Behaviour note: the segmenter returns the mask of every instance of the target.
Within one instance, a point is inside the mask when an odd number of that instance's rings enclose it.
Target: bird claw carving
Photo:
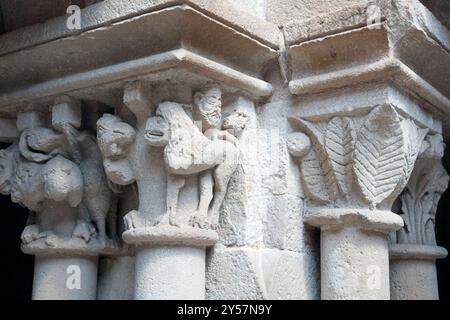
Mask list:
[[[24,244],[28,244],[32,242],[41,238],[42,238],[41,234],[39,230],[39,226],[37,225],[30,225],[26,227],[25,228],[23,232],[22,231],[21,239]]]
[[[73,236],[81,239],[88,243],[93,235],[95,235],[96,231],[93,225],[81,220],[82,221],[78,221],[73,233]]]

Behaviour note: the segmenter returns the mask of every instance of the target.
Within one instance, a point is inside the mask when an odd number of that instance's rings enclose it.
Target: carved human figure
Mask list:
[[[200,197],[198,214],[195,218],[195,223],[202,227],[207,220],[212,225],[218,224],[218,210],[222,204],[231,175],[235,172],[238,164],[236,160],[240,152],[235,144],[226,139],[223,131],[216,128],[211,131],[211,136],[207,137],[194,125],[193,121],[186,113],[180,104],[173,102],[163,102],[157,108],[156,115],[147,121],[145,138],[148,144],[155,147],[164,147],[164,157],[167,170],[169,174],[167,194],[167,212],[161,222],[176,225],[177,204],[179,192],[184,184],[185,176],[195,174],[207,172],[208,178],[204,174],[200,180]],[[212,186],[213,182],[215,189],[214,201],[209,214],[207,209],[211,200]],[[213,118],[218,117],[216,112]]]
[[[216,86],[207,86],[204,90],[194,93],[194,111],[201,121],[202,131],[205,136],[212,141],[221,140],[230,142],[239,150],[239,142],[237,137],[244,129],[248,121],[248,115],[243,112],[236,112],[229,116],[222,124],[222,93],[220,88]],[[216,185],[214,177],[215,173],[213,171],[218,169],[211,169],[200,173],[199,182],[200,180],[200,199],[198,209],[199,216],[203,217],[207,214],[210,218],[210,223],[215,227],[219,221],[219,214],[226,192],[228,181],[224,188],[220,185]],[[234,161],[239,162],[239,153]]]

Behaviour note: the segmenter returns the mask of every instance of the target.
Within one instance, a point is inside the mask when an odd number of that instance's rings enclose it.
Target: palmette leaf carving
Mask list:
[[[365,199],[370,205],[372,209],[385,200],[394,192],[404,175],[405,160],[404,149],[404,139],[399,117],[396,111],[390,105],[384,105],[377,108],[371,112],[361,128],[358,134],[355,146],[354,163],[354,171],[358,184]]]
[[[331,120],[328,124],[325,136],[325,149],[329,158],[330,164],[333,170],[334,175],[340,191],[344,195],[348,195],[351,190],[353,173],[352,169],[353,161],[353,155],[355,140],[355,134],[352,121],[348,117],[343,118],[337,117]]]
[[[301,171],[305,187],[311,198],[321,202],[328,202],[336,200],[338,195],[338,186],[336,182],[332,167],[330,165],[324,149],[317,143],[313,143],[313,147],[305,157],[302,162]]]

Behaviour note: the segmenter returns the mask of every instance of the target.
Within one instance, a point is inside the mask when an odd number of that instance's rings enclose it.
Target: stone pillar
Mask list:
[[[391,211],[393,203],[407,185],[426,135],[442,134],[443,126],[438,110],[444,110],[450,105],[445,78],[432,71],[442,68],[442,61],[450,61],[444,45],[435,45],[434,39],[447,43],[448,33],[419,1],[401,1],[402,5],[381,1],[350,1],[347,7],[331,11],[327,10],[328,2],[323,1],[307,13],[308,19],[292,21],[284,25],[284,30],[288,68],[289,92],[299,98],[292,100],[292,114],[289,118],[294,128],[299,128],[303,133],[293,135],[290,145],[292,155],[300,159],[300,171],[307,202],[306,222],[321,229],[322,298],[327,299],[389,299],[389,250],[387,234],[409,224]],[[422,54],[425,46],[428,54]],[[431,53],[437,59],[429,59]]]
[[[421,129],[412,122],[401,118],[392,106],[386,105],[374,108],[368,115],[356,117],[345,117],[335,116],[325,122],[313,122],[298,118],[293,118],[307,135],[300,133],[293,133],[288,141],[288,148],[293,156],[301,159],[300,166],[303,185],[309,200],[309,208],[304,222],[321,229],[321,279],[322,299],[390,299],[389,278],[388,233],[397,230],[403,226],[402,218],[390,211],[393,202],[405,185],[418,154],[427,130]]]
[[[97,289],[97,268],[98,256],[78,256],[67,254],[52,254],[46,255],[36,255],[35,261],[32,300],[95,300]]]
[[[387,234],[390,230],[399,228],[402,222],[391,212],[367,212],[347,210],[327,212],[326,209],[315,217],[307,217],[306,222],[321,228],[321,291],[323,300],[389,300],[389,263]],[[321,221],[325,216],[327,221]]]
[[[438,246],[410,245],[404,244],[402,245],[391,245],[390,250],[390,274],[391,296],[391,300],[439,300],[438,283],[436,264],[436,260],[445,258],[448,254],[446,249]]]
[[[134,300],[203,300],[205,296],[205,253],[206,247],[214,244],[216,240],[214,232],[204,230],[200,231],[184,228],[180,230],[170,227],[166,228],[160,227],[141,230],[125,233],[123,237],[128,243],[136,245],[136,259]]]
[[[97,300],[132,300],[134,296],[135,268],[135,254],[132,246],[123,244],[122,250],[113,255],[109,255],[101,258],[99,262],[99,273],[97,291]],[[123,217],[129,212],[138,208],[138,196],[136,186],[133,185],[122,189],[119,199],[117,217],[117,223],[118,227],[117,234],[120,235],[124,232],[125,228],[123,221]]]
[[[12,201],[28,208],[30,212],[28,223],[22,234],[22,252],[36,256],[32,299],[39,300],[85,300],[96,299],[98,255],[108,254],[118,249],[114,233],[114,219],[107,219],[116,212],[116,203],[114,193],[108,186],[105,174],[103,170],[101,154],[94,137],[83,128],[80,103],[67,97],[61,97],[53,104],[50,116],[43,112],[28,111],[18,114],[16,124],[19,134],[18,140],[6,150],[2,150],[0,158],[2,170],[1,193],[10,194]]]
[[[423,145],[424,150],[416,164],[409,181],[404,191],[399,197],[402,205],[400,215],[404,220],[405,226],[391,237],[390,256],[391,298],[397,300],[439,300],[436,266],[436,260],[445,258],[447,254],[447,249],[437,246],[435,236],[435,215],[440,198],[448,186],[449,177],[441,163],[444,147],[441,135],[428,136]]]

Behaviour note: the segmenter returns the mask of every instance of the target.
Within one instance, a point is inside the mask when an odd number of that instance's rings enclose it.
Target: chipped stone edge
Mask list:
[[[388,233],[402,228],[404,224],[403,220],[400,216],[389,211],[348,208],[320,208],[316,209],[311,209],[309,213],[305,215],[304,219],[305,223],[315,227],[319,227],[322,231],[327,230],[333,230],[345,228],[354,228],[383,233],[387,234]]]

